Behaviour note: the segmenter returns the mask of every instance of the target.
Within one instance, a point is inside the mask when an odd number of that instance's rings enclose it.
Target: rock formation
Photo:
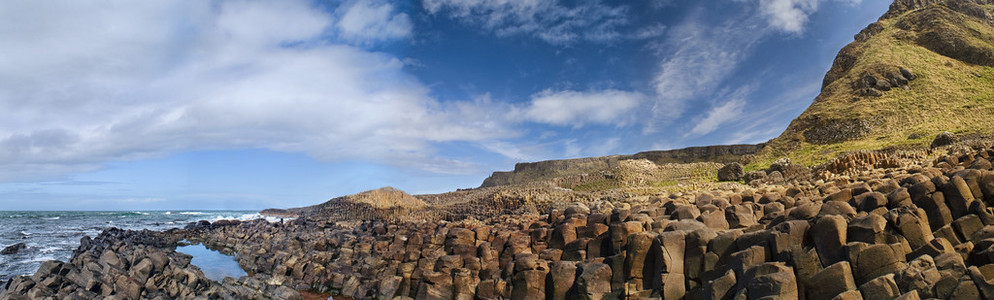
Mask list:
[[[488,187],[521,184],[585,174],[595,174],[616,167],[620,161],[645,159],[659,165],[666,164],[681,164],[699,162],[727,163],[740,161],[743,156],[754,154],[764,147],[764,143],[756,145],[738,145],[695,147],[673,150],[641,152],[633,155],[617,155],[600,157],[545,161],[528,163],[517,163],[511,172],[495,172],[482,183],[481,187]]]
[[[107,230],[94,239],[84,238],[69,262],[48,261],[32,276],[20,276],[0,285],[0,299],[181,298],[259,298],[300,299],[301,292],[369,299],[994,299],[994,144],[961,138],[972,132],[990,130],[990,99],[970,100],[992,82],[994,25],[992,0],[896,0],[885,15],[855,36],[855,41],[840,52],[824,81],[822,95],[778,138],[765,145],[716,146],[629,155],[518,164],[513,172],[495,172],[481,187],[441,194],[412,196],[391,187],[338,198],[310,207],[264,211],[269,214],[296,217],[290,222],[200,221],[181,230],[162,232]],[[234,255],[250,276],[218,282],[206,279],[188,257],[172,250],[183,239]],[[820,164],[802,165],[797,153],[831,154],[836,147],[846,152]],[[853,141],[890,145],[896,139],[912,143],[854,152]],[[766,160],[762,166],[749,168],[732,162]],[[683,181],[695,177],[708,177],[707,181]],[[856,108],[844,111],[832,110],[843,105]],[[960,137],[937,133],[952,130]],[[715,182],[719,178],[746,182]]]
[[[994,102],[988,101],[994,90],[994,73],[990,72],[994,64],[994,8],[989,0],[896,0],[881,18],[856,34],[853,42],[840,50],[823,82],[821,93],[799,117],[792,121],[786,130],[756,155],[755,164],[767,164],[778,157],[791,157],[809,164],[818,164],[851,150],[878,150],[889,146],[928,148],[931,138],[944,131],[990,136],[989,128],[994,128],[988,112],[994,109]]]

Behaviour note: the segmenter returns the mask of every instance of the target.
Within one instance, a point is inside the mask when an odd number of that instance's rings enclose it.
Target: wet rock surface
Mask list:
[[[27,248],[26,244],[24,243],[18,243],[2,248],[4,249],[0,250],[0,255],[10,255],[15,254]]]

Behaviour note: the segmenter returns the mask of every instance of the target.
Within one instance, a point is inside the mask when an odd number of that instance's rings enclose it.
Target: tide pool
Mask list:
[[[238,278],[247,274],[238,264],[234,257],[220,253],[220,252],[208,249],[201,244],[193,244],[195,245],[181,246],[177,247],[176,251],[193,256],[191,263],[201,269],[206,277],[212,280],[221,281],[226,277]]]

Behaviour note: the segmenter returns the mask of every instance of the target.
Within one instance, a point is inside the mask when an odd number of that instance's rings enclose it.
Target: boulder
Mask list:
[[[960,236],[964,237],[968,240],[975,243],[979,242],[979,240],[972,240],[974,237],[974,233],[981,230],[984,226],[984,225],[978,216],[971,214],[970,215],[966,215],[955,220],[952,224],[954,229],[958,232]],[[978,236],[979,239],[983,236]]]
[[[551,269],[548,278],[550,279],[546,287],[546,293],[549,299],[560,300],[567,299],[567,294],[574,284],[576,278],[577,268],[577,264],[574,262],[567,262],[559,261],[551,264]]]
[[[528,270],[515,273],[512,284],[511,297],[514,299],[525,299],[542,300],[546,298],[545,294],[546,278],[548,272],[544,270]]]
[[[679,273],[681,274],[685,272],[684,261],[687,236],[682,232],[672,231],[670,232],[664,232],[656,237],[657,243],[661,248],[662,270],[663,273]]]
[[[660,247],[658,243],[655,243],[655,234],[643,232],[629,236],[625,259],[625,279],[642,278],[649,280],[658,280],[656,274],[660,274],[662,270],[662,265],[657,263],[657,258],[661,257]]]
[[[847,232],[847,242],[880,243],[885,242],[886,238],[887,219],[877,214],[867,214],[862,216],[854,218],[848,225]]]
[[[717,176],[719,181],[736,181],[742,178],[744,174],[744,169],[742,165],[736,162],[734,162],[725,165],[717,171]]]
[[[971,203],[975,199],[971,190],[971,189],[963,178],[959,176],[953,176],[950,180],[944,187],[943,192],[946,201],[952,214],[952,217],[957,218],[961,217],[967,213]]]
[[[834,264],[813,275],[807,282],[806,289],[806,299],[815,300],[829,300],[844,292],[857,289],[856,288],[849,262],[843,261]]]
[[[744,274],[746,270],[763,263],[767,261],[767,252],[766,248],[759,246],[753,246],[746,249],[732,253],[728,263],[729,267],[733,270],[740,276]]]
[[[916,201],[913,194],[913,201],[917,206],[925,211],[928,218],[930,226],[933,231],[938,229],[945,225],[950,224],[953,220],[952,213],[946,202],[945,196],[943,192],[935,192],[928,195],[924,195]],[[914,191],[915,186],[924,185],[932,185],[930,181],[926,183],[920,183],[915,185],[910,191]]]
[[[750,206],[746,205],[735,205],[725,209],[725,216],[730,228],[742,228],[752,226],[758,224],[756,216]]]
[[[577,238],[577,232],[576,228],[573,224],[565,223],[555,227],[552,233],[552,237],[549,243],[549,247],[558,249],[562,249],[568,244],[573,241]]]
[[[912,250],[923,246],[933,239],[932,231],[929,224],[925,211],[919,208],[907,207],[900,207],[888,211],[884,216],[894,228],[906,238]]]
[[[943,132],[937,135],[934,139],[930,145],[931,148],[934,148],[949,145],[955,143],[959,141],[959,139],[956,135],[952,133],[947,131],[948,132]]]
[[[877,244],[864,246],[859,243],[851,243],[845,248],[849,248],[849,261],[851,262],[853,275],[856,283],[861,285],[873,279],[886,274],[895,273],[903,270],[906,266],[903,253],[897,253],[892,245],[882,244]]]
[[[755,274],[753,278],[749,279],[747,284],[745,285],[749,299],[769,299],[767,297],[774,299],[797,299],[799,295],[798,292],[797,282],[792,268],[784,266],[782,263],[770,263],[771,267],[770,270],[776,272],[770,272],[766,274]],[[757,267],[747,273],[757,273],[757,269],[767,269],[762,267]]]
[[[672,300],[685,299],[687,294],[686,277],[680,273],[667,273],[662,276],[663,289],[660,294],[661,298],[665,300]]]
[[[751,172],[746,172],[742,177],[741,179],[747,183],[751,183],[752,181],[761,180],[765,179],[767,177],[767,173],[763,171],[749,171]]]
[[[832,265],[845,259],[845,251],[843,248],[847,241],[847,224],[844,218],[838,215],[827,215],[819,218],[817,222],[810,229],[811,234],[823,266]]]
[[[887,196],[881,193],[877,192],[872,192],[868,193],[861,194],[855,198],[856,203],[858,203],[858,210],[865,212],[870,212],[878,208],[886,206],[888,202]]]
[[[735,272],[729,269],[721,276],[715,279],[707,281],[704,287],[705,294],[703,298],[712,300],[731,299],[736,291],[736,284],[737,282]]]
[[[927,298],[933,296],[932,287],[941,279],[941,275],[931,255],[922,255],[908,263],[908,267],[896,274],[895,279],[901,291],[917,291],[919,295]]]
[[[567,299],[587,299],[596,300],[611,296],[611,283],[612,273],[611,268],[607,264],[594,262],[582,263],[579,268],[580,275],[576,279],[576,295],[572,295]]]
[[[704,224],[709,228],[716,230],[724,230],[729,228],[729,224],[727,220],[723,211],[715,210],[710,212],[703,212],[697,219]]]
[[[878,277],[865,283],[860,285],[859,289],[864,299],[892,299],[901,295],[901,292],[897,284],[894,279],[894,274],[887,274]]]
[[[404,277],[398,276],[391,276],[391,277],[380,280],[377,287],[377,299],[392,299],[397,296],[402,282]]]

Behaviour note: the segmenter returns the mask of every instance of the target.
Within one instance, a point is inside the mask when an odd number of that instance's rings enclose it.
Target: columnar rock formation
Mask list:
[[[825,80],[822,96],[770,145],[709,147],[632,155],[520,164],[511,172],[496,172],[480,188],[435,195],[412,196],[390,188],[337,198],[308,208],[267,211],[296,218],[287,222],[203,222],[163,233],[107,230],[94,240],[84,239],[70,262],[48,262],[34,276],[21,276],[0,285],[0,299],[61,298],[300,298],[299,290],[368,299],[994,299],[994,148],[989,144],[966,144],[951,134],[941,134],[929,145],[924,138],[952,127],[988,132],[991,127],[965,128],[990,122],[989,98],[968,98],[990,86],[994,29],[991,0],[897,0],[886,15],[857,35],[855,42],[842,50]],[[250,276],[217,282],[206,279],[187,257],[172,250],[182,238],[234,255]],[[809,169],[783,157],[802,147],[830,152],[854,140],[892,141],[895,136],[902,140],[919,140],[920,150],[851,152]],[[658,178],[670,178],[674,170],[692,173],[703,170],[746,183],[723,183],[676,191],[658,188]],[[772,162],[767,169],[750,171],[731,163],[753,153]],[[908,105],[934,108],[944,115],[909,114]],[[926,135],[904,131],[928,130]],[[840,112],[839,105],[856,108]]]
[[[103,232],[93,240],[85,236],[69,262],[53,261],[45,262],[33,276],[20,276],[0,285],[0,299],[219,299],[300,299],[300,293],[290,288],[246,276],[239,279],[227,278],[221,283],[207,279],[198,268],[190,264],[191,256],[173,251],[180,236],[173,234],[148,231],[125,231],[113,228]]]
[[[186,238],[235,255],[249,273],[286,287],[365,299],[607,299],[718,299],[801,298],[805,299],[956,298],[973,299],[994,297],[994,226],[994,213],[986,207],[994,203],[994,172],[990,163],[993,148],[954,148],[949,155],[899,168],[868,168],[855,174],[834,176],[831,181],[813,179],[779,184],[756,183],[757,187],[742,186],[692,194],[673,194],[644,200],[592,201],[574,203],[565,209],[551,209],[536,215],[510,215],[453,222],[366,221],[349,228],[324,219],[301,218],[284,224],[259,221],[193,226],[186,230],[163,234],[173,239]],[[222,289],[203,283],[208,292]],[[15,289],[29,279],[21,278]]]

